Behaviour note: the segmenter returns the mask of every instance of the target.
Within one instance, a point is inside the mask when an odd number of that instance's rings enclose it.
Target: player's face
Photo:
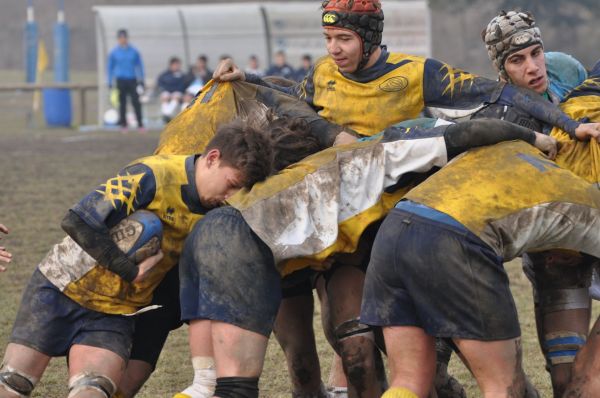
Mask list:
[[[352,73],[356,71],[362,58],[362,44],[360,39],[357,34],[345,29],[331,28],[326,28],[324,31],[324,38],[325,36],[327,50],[330,56],[331,56],[341,72]]]
[[[197,187],[199,194],[201,203],[204,207],[211,208],[219,206],[228,198],[240,190],[243,186],[243,175],[238,169],[228,165],[221,161],[220,157],[210,159],[210,151],[205,160],[200,176],[197,180]]]
[[[548,85],[547,75],[544,52],[541,45],[537,44],[518,51],[507,57],[504,65],[506,72],[512,83],[518,86],[528,88],[540,94],[544,93],[547,89]]]

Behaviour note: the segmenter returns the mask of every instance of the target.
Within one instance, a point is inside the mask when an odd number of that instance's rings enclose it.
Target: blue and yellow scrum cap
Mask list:
[[[322,17],[322,25],[326,28],[330,28],[347,29],[358,35],[361,40],[362,46],[362,59],[358,69],[362,69],[367,62],[369,57],[381,43],[384,23],[384,17],[380,0],[325,0],[322,5],[323,12]]]

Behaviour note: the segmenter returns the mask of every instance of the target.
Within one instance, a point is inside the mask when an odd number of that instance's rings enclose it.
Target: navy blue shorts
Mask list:
[[[521,336],[516,308],[509,287],[509,281],[501,259],[484,243],[468,230],[423,217],[398,209],[393,209],[383,223],[376,238],[366,279],[361,314],[361,323],[378,326],[416,326],[424,329],[427,334],[438,337],[483,340],[502,340]]]
[[[127,361],[129,357],[131,346],[131,340],[134,329],[134,319],[130,317],[100,313],[83,307],[58,290],[37,268],[33,274],[25,290],[12,331],[10,342],[27,346],[52,357],[63,356],[67,355],[72,345],[78,344],[91,346],[109,350],[117,354]]]
[[[281,300],[281,277],[276,268],[271,250],[261,241],[244,220],[239,211],[231,207],[222,207],[210,211],[196,224],[186,240],[180,261],[180,293],[182,320],[208,319],[225,322],[266,336],[270,335]]]
[[[135,317],[135,331],[133,335],[133,339],[130,359],[135,360],[140,360],[149,363],[154,369],[158,360],[169,333],[182,325],[179,298],[179,271],[177,267],[173,267],[165,276],[153,293],[153,297],[151,305],[160,305],[163,307],[140,314]]]

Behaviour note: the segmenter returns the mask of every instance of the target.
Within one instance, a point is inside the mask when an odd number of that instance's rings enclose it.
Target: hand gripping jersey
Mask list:
[[[196,188],[194,166],[195,156],[160,155],[143,158],[135,161],[122,170],[116,177],[109,179],[72,208],[87,224],[98,230],[110,228],[138,209],[145,209],[153,212],[160,218],[163,225],[163,238],[160,246],[165,256],[149,273],[146,279],[138,283],[129,283],[96,262],[68,236],[51,250],[38,266],[41,272],[68,297],[89,309],[110,314],[124,314],[133,313],[150,302],[153,291],[168,271],[177,264],[184,240],[195,223],[208,211],[201,206]]]
[[[554,128],[550,135],[560,141],[561,146],[556,159],[557,164],[572,171],[589,182],[600,186],[600,146],[598,142],[593,140],[583,142],[571,139],[568,134],[558,128]],[[572,91],[560,107],[567,115],[576,120],[588,120],[592,122],[600,122],[600,62],[591,73],[589,78]]]
[[[592,185],[544,157],[539,151],[520,141],[514,141],[472,150],[455,160],[407,194],[405,198],[432,208],[452,217],[476,235],[506,261],[526,252],[553,249],[566,249],[579,251],[598,257],[600,253],[600,191]]]
[[[215,133],[218,126],[231,120],[238,116],[261,120],[265,118],[269,109],[279,116],[287,116],[300,117],[309,123],[311,130],[324,146],[330,146],[336,134],[330,131],[336,127],[320,118],[307,104],[289,95],[264,87],[244,82],[218,83],[211,80],[203,89],[189,106],[167,125],[161,134],[159,144],[154,154],[193,154],[203,152],[206,146]]]

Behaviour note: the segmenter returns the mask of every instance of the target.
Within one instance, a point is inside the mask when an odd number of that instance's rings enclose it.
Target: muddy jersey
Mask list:
[[[537,251],[555,248],[576,250],[600,257],[600,191],[586,181],[544,157],[538,150],[521,141],[512,141],[469,151],[446,166],[407,194],[405,198],[447,214],[478,236],[506,261],[528,251]]]
[[[515,106],[546,123],[561,126],[571,133],[578,126],[554,106],[530,100],[514,87],[474,75],[433,59],[397,53],[389,53],[382,48],[382,54],[373,66],[353,74],[341,73],[330,55],[320,58],[301,84],[289,88],[277,87],[307,101],[324,119],[339,125],[346,126],[363,135],[371,136],[394,124],[418,117],[426,106],[431,110],[439,110],[445,117],[454,119],[472,114],[490,102]],[[247,81],[269,85],[255,76],[248,75]]]
[[[163,226],[163,236],[161,247],[165,257],[149,272],[143,282],[129,283],[99,264],[68,236],[51,250],[38,266],[41,272],[66,295],[86,308],[105,313],[116,314],[132,313],[150,302],[153,291],[168,271],[177,264],[185,238],[195,223],[207,210],[201,206],[195,182],[195,156],[159,155],[140,159],[133,162],[85,197],[71,209],[93,228],[99,231],[106,231],[139,208],[151,211],[160,218]]]
[[[598,186],[600,182],[600,146],[597,141],[593,140],[583,142],[574,140],[565,132],[558,128],[554,128],[550,134],[562,143],[556,159],[558,164],[572,171],[579,176]],[[569,116],[575,120],[595,122],[600,122],[600,62],[591,72],[589,78],[571,92],[564,102],[560,104],[560,108]]]
[[[443,135],[447,126],[441,126],[430,130],[417,128],[391,130],[383,136],[375,139],[327,149],[311,156],[256,185],[249,191],[242,191],[228,199],[229,204],[238,209],[251,228],[272,251],[279,270],[282,275],[310,266],[316,269],[325,269],[322,261],[334,253],[350,253],[355,251],[360,237],[369,224],[383,218],[399,199],[385,192],[392,191],[400,197],[423,178],[421,174],[447,163],[446,146]]]

